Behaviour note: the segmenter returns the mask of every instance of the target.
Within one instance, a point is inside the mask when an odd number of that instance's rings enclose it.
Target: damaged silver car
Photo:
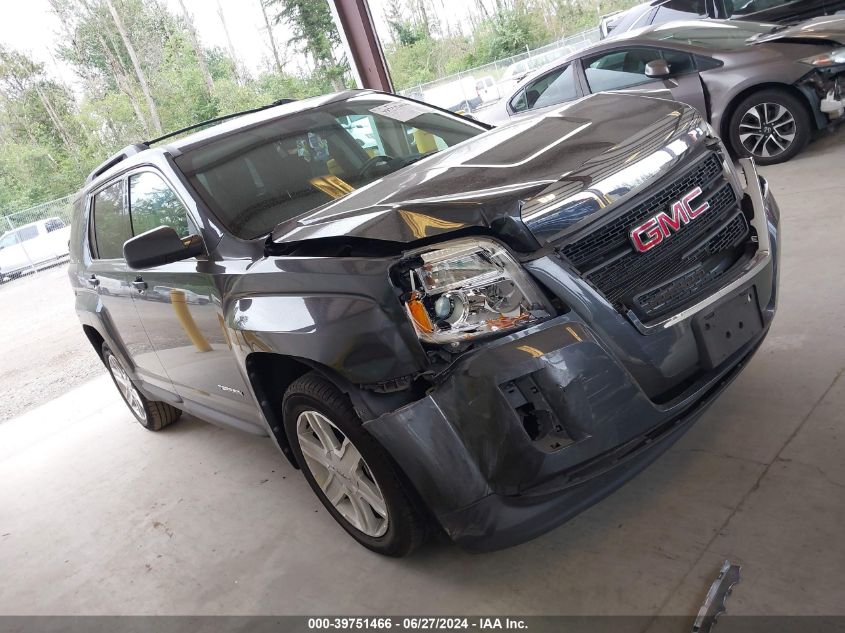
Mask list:
[[[845,110],[845,17],[821,17],[792,26],[740,21],[711,20],[669,23],[628,32],[581,51],[527,76],[511,94],[486,112],[476,113],[479,119],[497,125],[510,117],[537,112],[596,92],[617,91],[668,98],[687,103],[705,115],[736,156],[752,156],[762,165],[784,162],[798,154],[817,131],[825,128],[842,117]]]

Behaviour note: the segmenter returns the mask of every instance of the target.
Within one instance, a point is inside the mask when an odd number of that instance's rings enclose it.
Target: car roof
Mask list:
[[[224,137],[270,121],[302,112],[315,107],[369,93],[382,94],[377,91],[369,90],[348,90],[289,102],[240,115],[171,141],[150,147],[145,144],[132,145],[123,150],[123,158],[120,152],[106,161],[107,168],[100,167],[101,173],[96,170],[85,186],[85,190],[96,189],[119,174],[136,166],[149,163],[155,157],[160,157],[166,154],[176,156]]]

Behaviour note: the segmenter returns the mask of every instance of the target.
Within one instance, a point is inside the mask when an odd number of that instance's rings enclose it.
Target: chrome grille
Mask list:
[[[749,227],[732,187],[724,177],[720,157],[713,152],[709,152],[672,178],[670,183],[644,199],[633,202],[633,206],[614,219],[564,247],[562,252],[589,283],[599,290],[622,314],[631,308],[646,320],[661,316],[692,299],[721,277],[741,255],[742,246],[748,239]],[[669,212],[671,204],[696,187],[701,187],[703,193],[699,200],[706,200],[710,206],[706,212],[651,250],[641,254],[634,250],[629,238],[630,230],[661,211]]]

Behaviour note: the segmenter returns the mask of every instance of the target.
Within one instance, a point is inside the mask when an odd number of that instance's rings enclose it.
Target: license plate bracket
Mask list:
[[[717,367],[735,352],[759,335],[763,327],[755,287],[751,286],[730,299],[700,315],[693,320],[693,327],[698,343],[702,368],[713,369]]]

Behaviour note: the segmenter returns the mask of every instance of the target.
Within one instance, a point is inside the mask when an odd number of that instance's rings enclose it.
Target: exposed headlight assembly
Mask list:
[[[420,339],[427,342],[440,344],[457,343],[488,335],[510,331],[549,317],[553,312],[542,292],[503,246],[490,239],[459,239],[415,254],[403,285],[410,289],[405,302],[406,311]]]
[[[806,64],[816,67],[826,67],[845,64],[845,47],[841,47],[810,57],[802,59],[800,62]]]

